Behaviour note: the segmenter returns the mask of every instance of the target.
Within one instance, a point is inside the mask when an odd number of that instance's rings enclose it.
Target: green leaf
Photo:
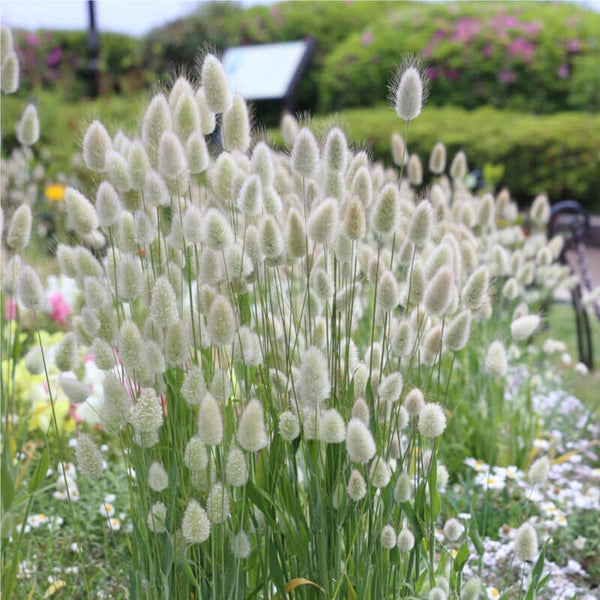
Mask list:
[[[470,555],[468,544],[465,542],[459,549],[456,556],[454,560],[454,565],[453,567],[455,572],[460,572],[463,568]]]
[[[50,461],[50,457],[48,447],[46,446],[43,451],[35,472],[32,478],[29,483],[29,493],[33,493],[39,486],[45,478],[49,467]]]
[[[238,300],[240,312],[240,319],[241,325],[245,325],[250,324],[251,320],[251,313],[249,292],[245,292],[245,293],[238,296]]]
[[[163,542],[161,550],[161,569],[163,574],[167,579],[173,564],[174,552],[173,546],[171,538],[167,535],[168,536],[164,536]]]
[[[275,586],[281,593],[285,593],[285,578],[280,564],[278,560],[277,551],[272,541],[269,545],[269,569],[271,578]]]
[[[536,593],[542,585],[538,585],[542,574],[545,560],[545,552],[550,539],[550,537],[545,543],[535,564],[532,570],[530,583],[525,600],[534,600],[536,597]]]
[[[11,507],[15,492],[15,487],[10,456],[10,453],[6,447],[2,455],[0,470],[1,493],[2,507],[3,511],[7,511]]]
[[[469,531],[469,536],[475,547],[479,555],[482,556],[485,552],[483,544],[474,518],[471,518],[470,522]]]

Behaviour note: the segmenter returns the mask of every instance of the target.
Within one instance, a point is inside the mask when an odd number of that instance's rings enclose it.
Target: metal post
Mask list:
[[[99,60],[100,44],[99,35],[96,28],[95,9],[95,0],[88,0],[88,14],[89,20],[88,43],[89,67],[89,91],[91,97],[98,97],[100,90],[100,77]]]

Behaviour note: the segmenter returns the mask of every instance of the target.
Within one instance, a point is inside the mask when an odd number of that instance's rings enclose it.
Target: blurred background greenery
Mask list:
[[[470,168],[481,170],[488,185],[497,189],[506,186],[523,207],[539,192],[545,191],[553,201],[572,197],[595,211],[600,210],[600,56],[600,14],[572,5],[543,2],[469,2],[435,3],[364,1],[285,2],[247,8],[232,2],[204,2],[188,16],[155,29],[140,39],[113,33],[101,33],[101,99],[87,100],[86,32],[71,31],[17,31],[15,37],[22,69],[22,90],[15,96],[2,101],[3,155],[9,153],[15,140],[11,127],[22,110],[25,98],[38,103],[42,127],[41,149],[51,158],[46,166],[48,176],[73,169],[68,160],[91,118],[100,117],[109,128],[117,122],[133,126],[150,91],[182,71],[193,72],[196,57],[207,46],[220,52],[229,46],[301,39],[310,35],[317,39],[316,51],[296,93],[297,110],[343,126],[356,144],[371,147],[376,158],[391,164],[390,134],[402,127],[392,111],[386,108],[387,85],[401,58],[408,53],[421,55],[430,85],[430,99],[423,116],[414,122],[410,151],[426,156],[438,139],[447,144],[450,155],[462,148],[467,152]],[[273,125],[278,117],[272,106],[256,105],[256,121]]]

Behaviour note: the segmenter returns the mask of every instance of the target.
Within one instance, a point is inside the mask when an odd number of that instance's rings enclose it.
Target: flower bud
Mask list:
[[[238,424],[237,440],[240,446],[245,450],[249,452],[256,452],[268,445],[268,440],[264,424],[263,408],[258,400],[252,399],[246,406]]]
[[[76,453],[77,462],[79,470],[88,477],[99,477],[103,469],[103,459],[101,453],[90,436],[82,432],[77,438]]]
[[[34,144],[38,141],[40,132],[40,125],[36,107],[30,103],[25,109],[17,126],[17,140],[24,146],[30,146]]]
[[[319,149],[313,134],[308,128],[304,127],[300,131],[295,138],[291,154],[291,165],[293,171],[302,177],[310,177],[315,173],[319,159]]]
[[[357,502],[361,500],[366,494],[367,488],[364,479],[358,470],[354,469],[351,472],[348,482],[347,488],[347,492],[349,496],[353,501]]]
[[[185,511],[182,523],[182,533],[185,540],[188,544],[195,544],[204,542],[209,538],[210,532],[211,524],[206,512],[197,501],[191,499]]]
[[[27,247],[30,240],[32,220],[32,215],[31,208],[26,204],[22,204],[14,212],[9,225],[6,241],[9,246],[15,250],[21,250]]]
[[[508,366],[505,348],[501,341],[495,340],[490,346],[486,355],[485,364],[486,371],[493,377],[502,377],[507,373]]]
[[[372,434],[364,423],[358,419],[352,417],[347,426],[346,443],[346,447],[350,461],[363,464],[369,461],[375,455],[376,449]]]
[[[23,265],[20,271],[17,287],[17,296],[23,306],[26,310],[44,310],[46,306],[46,298],[45,293],[36,271],[28,265]]]
[[[246,152],[250,144],[250,122],[247,105],[243,98],[238,95],[234,95],[231,108],[223,115],[223,122],[222,126],[224,147],[227,151],[238,150],[242,152]]]

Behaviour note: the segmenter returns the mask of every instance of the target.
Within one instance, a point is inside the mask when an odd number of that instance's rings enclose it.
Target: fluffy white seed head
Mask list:
[[[158,277],[153,287],[150,306],[150,314],[155,325],[161,328],[165,328],[176,322],[178,318],[177,303],[177,298],[169,280],[165,275]]]
[[[163,178],[154,170],[150,169],[146,173],[143,193],[145,202],[150,206],[155,207],[167,205],[169,202],[170,195],[166,184]]]
[[[425,405],[419,414],[418,427],[419,431],[423,437],[430,438],[436,437],[442,434],[446,426],[446,418],[442,407],[438,404],[431,403]]]
[[[201,543],[207,540],[210,535],[211,523],[206,512],[196,500],[190,500],[183,517],[181,530],[185,541],[189,544],[194,544]]]
[[[433,173],[439,175],[443,173],[445,169],[446,163],[446,149],[443,143],[437,142],[434,146],[429,159],[429,170]]]
[[[119,199],[119,195],[111,183],[107,181],[103,181],[98,188],[96,196],[96,213],[100,227],[106,228],[119,224],[121,213],[121,205]]]
[[[148,486],[154,491],[159,492],[164,490],[168,487],[169,483],[168,475],[163,466],[155,460],[151,465],[148,471]]]
[[[202,400],[198,413],[198,437],[203,444],[211,446],[216,446],[221,443],[223,436],[223,423],[221,413],[217,402],[212,394],[207,393]]]
[[[298,123],[294,117],[291,114],[287,113],[283,116],[280,126],[282,137],[285,145],[289,150],[293,146],[299,131]]]
[[[486,266],[482,265],[475,270],[469,277],[462,291],[462,300],[466,307],[472,310],[477,310],[481,308],[487,299],[490,273]]]
[[[394,528],[390,525],[385,525],[382,530],[380,539],[382,547],[385,549],[393,549],[396,545],[396,534]]]
[[[409,474],[405,472],[401,472],[399,476],[394,487],[394,497],[397,503],[402,503],[407,502],[411,499],[412,493],[412,482]]]
[[[19,255],[15,253],[6,264],[2,271],[2,290],[5,295],[9,296],[13,296],[16,294],[18,283],[21,267],[21,260]]]
[[[144,188],[146,180],[146,175],[150,167],[150,162],[143,144],[138,140],[132,143],[127,159],[127,168],[130,187],[135,190],[140,191]]]
[[[419,186],[423,181],[423,171],[421,162],[419,156],[416,154],[412,154],[409,159],[407,169],[407,173],[410,184],[414,186]]]
[[[90,169],[99,172],[105,171],[106,165],[106,155],[112,148],[112,142],[106,129],[102,123],[96,120],[92,122],[85,134],[83,142],[83,156],[85,164]]]
[[[371,217],[371,224],[375,232],[380,235],[391,235],[395,233],[398,227],[400,217],[399,206],[400,197],[398,188],[395,183],[390,182],[385,185],[380,192],[376,201]]]
[[[388,312],[393,310],[398,305],[399,299],[399,294],[397,281],[391,271],[385,271],[381,276],[377,285],[377,305],[384,311]]]
[[[303,218],[296,209],[290,210],[286,224],[285,235],[286,248],[288,256],[292,258],[302,258],[306,253],[306,236],[304,222]]]
[[[537,557],[538,551],[538,541],[536,531],[530,523],[526,522],[518,529],[513,545],[514,551],[517,558],[523,561],[533,561]]]
[[[196,471],[204,469],[207,467],[209,460],[205,445],[199,436],[193,436],[187,443],[184,455],[184,463],[186,467],[192,471]]]
[[[356,241],[362,239],[366,232],[366,225],[365,210],[363,205],[357,198],[353,198],[350,202],[346,210],[344,218],[343,227],[344,234],[351,240]]]
[[[316,243],[320,243],[324,244],[333,242],[335,234],[337,222],[337,203],[331,198],[320,203],[316,209],[312,211],[311,215],[308,222],[307,229],[309,238]]]
[[[120,192],[125,192],[130,189],[129,166],[127,159],[119,152],[115,150],[110,150],[106,153],[105,160],[105,168],[108,178],[115,188]]]
[[[26,310],[44,310],[47,304],[44,290],[36,271],[28,265],[23,265],[20,271],[17,287],[17,295],[21,303]]]
[[[54,357],[56,366],[59,370],[64,372],[73,370],[77,366],[78,358],[77,339],[75,333],[71,332],[65,334],[57,346]]]
[[[200,124],[201,120],[199,108],[195,98],[191,86],[188,82],[188,88],[180,94],[176,101],[174,112],[174,128],[180,139],[184,142],[189,138],[191,134],[200,130]]]
[[[454,285],[454,276],[452,268],[448,266],[442,266],[426,287],[423,299],[424,307],[428,314],[433,315],[439,315],[445,312],[451,302]]]
[[[207,318],[207,330],[212,344],[217,347],[229,346],[233,342],[236,329],[236,318],[230,303],[226,297],[222,296],[217,296],[211,304]]]
[[[359,199],[365,208],[369,207],[373,199],[373,185],[369,170],[364,166],[360,166],[351,181],[350,192],[350,197],[355,197]]]
[[[329,397],[330,389],[330,382],[326,359],[321,350],[312,345],[305,353],[302,360],[298,388],[299,400],[305,406],[313,407],[319,404]]]
[[[512,338],[516,341],[521,341],[530,337],[538,327],[541,321],[540,317],[537,315],[527,315],[514,320],[511,324],[511,332]]]
[[[167,510],[165,504],[159,501],[153,504],[147,516],[147,525],[149,530],[155,533],[162,533],[166,531],[166,526]]]
[[[199,132],[195,131],[188,137],[185,146],[185,153],[189,171],[193,174],[199,174],[206,170],[210,162],[210,158],[205,140]]]
[[[369,473],[369,481],[375,488],[383,488],[387,486],[391,479],[391,472],[388,463],[381,456],[376,456],[371,463]]]
[[[65,191],[65,204],[68,216],[69,225],[71,229],[75,230],[80,235],[84,235],[88,234],[98,227],[98,220],[94,206],[80,192],[68,186]]]
[[[530,212],[530,217],[533,223],[538,227],[543,227],[548,223],[550,216],[550,205],[547,196],[544,194],[539,194],[534,200]]]
[[[420,114],[423,104],[426,98],[427,91],[422,74],[419,67],[419,63],[413,60],[409,60],[402,65],[395,76],[394,88],[394,101],[396,114],[402,119],[408,121],[412,120]]]
[[[346,429],[344,421],[339,412],[335,409],[329,409],[322,412],[318,420],[318,439],[328,444],[334,444],[344,442],[346,435]]]
[[[144,341],[136,324],[130,320],[125,320],[121,326],[119,333],[119,339],[118,348],[121,361],[132,377],[136,373],[144,372],[145,362]]]
[[[292,441],[297,438],[300,432],[300,426],[298,416],[290,411],[285,411],[280,415],[279,422],[279,432],[282,438],[287,441]]]
[[[422,392],[419,388],[415,388],[410,390],[406,396],[404,402],[404,406],[410,416],[416,416],[420,414],[424,408],[425,404],[424,396]]]
[[[237,200],[238,207],[243,213],[249,216],[256,216],[261,213],[263,206],[262,184],[259,175],[251,175],[250,177],[246,178],[240,190]]]
[[[204,91],[207,107],[214,113],[224,113],[230,109],[233,103],[233,98],[229,90],[226,74],[219,60],[212,54],[207,54],[204,59],[202,66],[201,73],[202,87]]]
[[[244,453],[238,448],[238,447],[234,446],[230,449],[227,457],[225,469],[225,476],[227,484],[236,487],[243,486],[247,483],[248,477],[248,467]]]
[[[189,405],[200,405],[203,398],[206,393],[206,385],[202,369],[198,366],[193,366],[188,369],[181,390],[181,392],[184,398]]]
[[[95,478],[99,477],[103,469],[103,456],[90,436],[82,432],[77,438],[76,453],[77,463],[80,471],[87,476]]]
[[[395,402],[399,399],[403,385],[403,378],[400,372],[395,372],[383,377],[377,389],[377,393],[381,399],[387,402]]]
[[[38,141],[40,133],[40,125],[37,110],[34,104],[29,104],[25,109],[17,126],[17,140],[24,146],[30,146],[34,144]]]
[[[347,486],[347,492],[349,496],[353,501],[358,502],[365,496],[367,491],[367,487],[363,477],[359,471],[353,468],[350,475]]]
[[[167,180],[176,180],[180,178],[187,168],[187,164],[185,152],[180,140],[172,131],[166,131],[160,136],[158,151],[158,173]]]
[[[206,511],[209,519],[212,524],[218,524],[223,523],[230,517],[230,508],[229,495],[225,486],[221,483],[215,483],[212,487],[207,499]]]
[[[126,424],[131,408],[131,401],[127,392],[118,378],[114,373],[107,373],[103,382],[103,402],[100,409],[100,417],[104,426],[111,431],[117,432]]]
[[[348,161],[348,146],[346,138],[341,129],[337,128],[333,128],[329,132],[325,141],[324,156],[327,169],[337,172],[345,172]]]
[[[528,477],[532,484],[543,485],[547,481],[549,473],[550,467],[549,457],[545,456],[535,460],[530,467],[528,473]]]
[[[391,346],[392,350],[396,356],[403,357],[409,356],[412,350],[413,342],[413,334],[410,322],[405,320],[406,321],[401,321],[393,331],[391,341]]]
[[[466,175],[468,170],[467,165],[466,156],[463,151],[459,151],[454,157],[451,164],[450,169],[450,174],[452,178],[457,179],[463,179]]]
[[[15,210],[11,219],[6,238],[6,242],[13,250],[21,250],[27,247],[30,240],[32,221],[32,214],[30,206],[26,204],[23,204]]]
[[[1,75],[0,80],[2,92],[6,94],[11,94],[16,92],[19,87],[20,70],[17,55],[14,51],[9,51],[7,54],[2,56],[1,71]]]
[[[368,428],[370,421],[370,412],[369,407],[364,398],[360,397],[359,396],[353,404],[351,413],[352,417],[361,420]]]
[[[314,136],[308,128],[304,127],[299,132],[295,138],[291,154],[291,163],[293,171],[302,177],[310,177],[315,173],[319,159],[319,149]]]
[[[471,324],[471,313],[465,310],[455,317],[448,325],[444,332],[444,343],[449,350],[458,351],[465,347],[469,339]]]
[[[401,530],[398,535],[397,544],[399,550],[406,553],[411,551],[413,549],[415,541],[414,535],[412,533],[405,525]]]
[[[376,449],[375,443],[371,433],[365,424],[360,419],[352,418],[347,425],[346,444],[348,455],[351,461],[361,464],[368,462],[375,455]]]
[[[448,519],[444,525],[443,530],[445,537],[451,542],[456,542],[461,536],[464,532],[464,527],[456,518]]]
[[[283,255],[285,248],[284,240],[277,222],[274,217],[270,215],[266,215],[261,222],[259,231],[260,241],[260,248],[263,255],[272,261],[277,261]]]
[[[508,364],[504,344],[500,341],[496,339],[490,346],[486,355],[485,364],[486,371],[493,377],[501,377],[505,375],[508,368]]]
[[[250,120],[246,103],[242,97],[234,94],[231,108],[223,115],[223,121],[222,126],[224,147],[227,151],[238,150],[245,153],[248,149],[250,144]]]
[[[397,133],[393,133],[391,139],[391,148],[393,161],[395,165],[400,167],[407,163],[408,159],[408,155],[404,141],[401,135]]]
[[[232,243],[233,237],[231,228],[222,213],[211,207],[204,215],[204,221],[203,238],[209,248],[219,251],[226,249]]]
[[[188,359],[189,346],[186,331],[182,321],[178,319],[176,322],[168,327],[166,332],[164,344],[164,352],[167,365],[174,367],[182,367]]]
[[[418,204],[413,213],[408,228],[407,237],[417,248],[422,248],[429,237],[432,223],[433,211],[431,204],[428,200],[423,200]]]
[[[172,129],[172,121],[171,112],[167,100],[163,94],[157,94],[151,101],[146,110],[142,124],[142,140],[147,151],[152,164],[156,165],[159,143],[163,134]]]
[[[481,590],[481,584],[479,580],[474,578],[466,582],[462,588],[461,593],[460,600],[477,600],[480,598]]]
[[[257,452],[268,445],[268,439],[264,423],[263,409],[261,403],[256,399],[252,399],[246,406],[238,424],[237,440],[240,446],[245,450],[249,452]]]
[[[200,133],[203,135],[210,135],[214,130],[216,126],[216,119],[215,114],[208,106],[204,90],[201,86],[196,92],[195,97],[198,106],[200,117]]]

